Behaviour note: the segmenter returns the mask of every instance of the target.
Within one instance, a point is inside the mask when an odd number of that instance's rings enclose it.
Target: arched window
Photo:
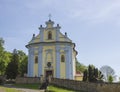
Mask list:
[[[48,33],[48,39],[52,39],[52,32],[50,30]]]
[[[38,63],[38,56],[35,56],[35,63]]]
[[[65,56],[63,55],[61,55],[61,62],[65,62]]]

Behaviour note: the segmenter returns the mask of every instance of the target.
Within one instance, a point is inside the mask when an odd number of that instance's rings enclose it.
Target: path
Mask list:
[[[24,92],[46,92],[43,90],[36,90],[24,88],[18,88],[13,86],[9,84],[5,84],[4,87],[14,88],[14,89],[23,91]]]

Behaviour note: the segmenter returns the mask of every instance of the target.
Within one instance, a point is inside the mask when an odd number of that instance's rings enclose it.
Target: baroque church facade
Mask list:
[[[77,51],[75,49],[75,43],[74,43],[68,38],[67,33],[63,34],[60,31],[61,28],[58,23],[55,27],[54,24],[54,23],[50,18],[47,22],[46,20],[46,27],[44,27],[41,25],[40,24],[39,30],[40,30],[38,35],[33,34],[33,36],[31,40],[26,46],[28,49],[28,69],[27,76],[30,77],[40,77],[41,75],[45,77],[51,76],[56,78],[69,79],[75,79],[76,69],[76,59]]]

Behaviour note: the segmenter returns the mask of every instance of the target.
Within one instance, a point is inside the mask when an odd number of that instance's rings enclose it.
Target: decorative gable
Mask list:
[[[71,44],[72,40],[71,40],[67,37],[67,33],[63,34],[60,32],[60,28],[61,28],[58,23],[56,27],[52,26],[54,25],[54,22],[50,20],[49,19],[46,23],[46,27],[42,27],[42,24],[39,28],[40,32],[39,33],[36,37],[34,33],[32,39],[29,43],[30,44],[44,42],[70,42]]]

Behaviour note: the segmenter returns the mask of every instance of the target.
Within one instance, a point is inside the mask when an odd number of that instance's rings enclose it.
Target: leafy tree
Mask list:
[[[1,37],[0,40],[0,75],[3,75],[5,69],[5,65],[4,58],[5,60],[4,55],[4,49],[3,44],[4,46],[4,41]]]
[[[103,75],[101,71],[99,69],[98,71],[98,80],[103,81]]]
[[[84,81],[88,81],[88,70],[86,69],[83,74],[84,75],[83,80]]]
[[[5,67],[5,62],[1,61],[0,62],[0,75],[4,75]]]
[[[26,54],[21,50],[18,50],[19,62],[19,72],[20,76],[24,76],[25,73],[27,73],[27,64],[28,58]]]
[[[110,75],[108,78],[108,82],[111,83],[113,82],[113,76]]]
[[[4,46],[4,41],[1,37],[0,39],[0,51],[1,51],[4,49],[3,44]]]
[[[5,71],[7,66],[11,59],[11,53],[6,51],[4,51],[0,57],[0,74],[3,75],[5,74]]]
[[[18,52],[19,60],[19,62],[21,62],[25,59],[27,55],[21,50],[16,51]]]
[[[101,72],[96,68],[92,65],[90,65],[87,67],[89,68],[84,71],[83,81],[95,82],[100,81],[102,80],[103,76]]]
[[[8,64],[10,61],[11,57],[11,53],[6,51],[5,50],[3,46],[4,46],[4,42],[5,42],[1,37],[0,39],[0,75],[4,75],[5,73],[6,68]]]
[[[15,79],[18,74],[18,65],[19,61],[18,54],[16,49],[15,48],[12,54],[11,63],[10,61],[7,67],[6,70],[7,79]]]
[[[20,74],[23,78],[24,74],[28,73],[27,72],[27,67],[28,61],[28,57],[27,56],[21,61],[20,65],[19,70],[20,68]]]
[[[99,75],[98,68],[94,68],[94,74],[95,78],[98,78]]]
[[[19,75],[22,76],[23,76],[25,72],[26,74],[27,72],[27,55],[21,50],[16,51],[18,52],[19,62],[19,67],[18,65],[19,69],[18,67]]]
[[[104,76],[104,79],[107,83],[109,80],[109,76],[112,76],[114,81],[115,77],[116,79],[115,72],[110,66],[104,65],[106,66],[102,66],[100,69],[100,70]]]
[[[14,50],[14,53],[9,53],[11,52],[5,51],[5,50],[3,46],[4,46],[4,41],[1,37],[0,40],[0,75],[4,75],[6,72],[7,75],[11,75],[9,74],[8,73],[9,69],[15,70],[11,68],[16,68],[11,66],[14,66],[16,63],[17,66],[16,65],[17,71],[20,75],[23,75],[23,73],[26,73],[27,69],[26,70],[27,66],[27,55],[21,50],[17,50],[19,51]],[[15,63],[13,63],[14,61]]]
[[[91,65],[89,65],[88,68],[88,81],[90,82],[94,81],[94,67]]]
[[[78,72],[82,72],[82,73],[88,68],[86,66],[81,63],[76,59],[76,71]]]
[[[8,63],[11,61],[12,53],[7,51],[4,51],[4,57],[5,67],[7,67]]]

